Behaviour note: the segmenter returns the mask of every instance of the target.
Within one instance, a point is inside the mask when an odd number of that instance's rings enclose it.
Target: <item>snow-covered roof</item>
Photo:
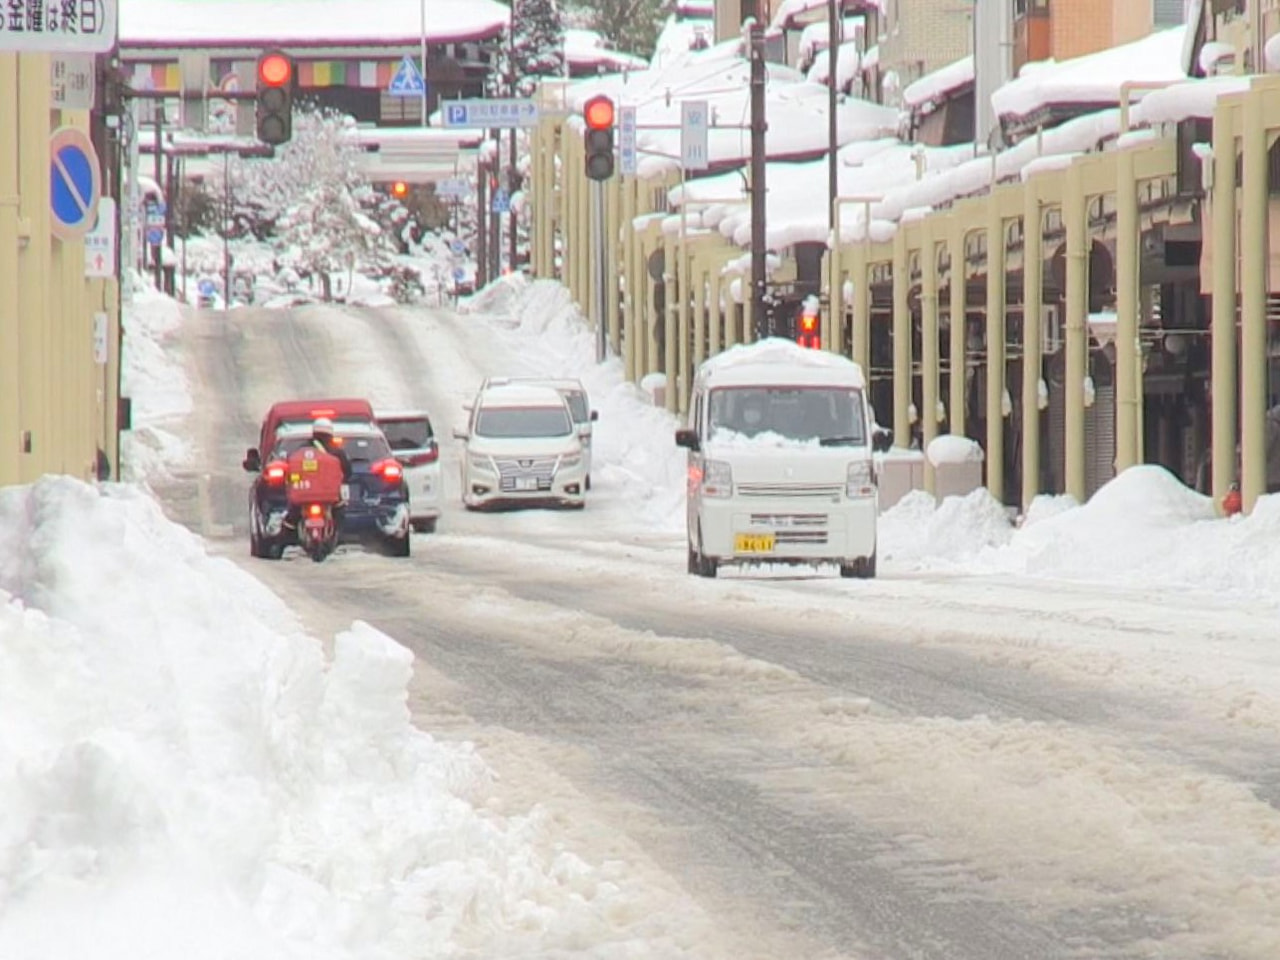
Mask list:
[[[860,57],[855,40],[840,45],[838,50],[836,86],[841,89],[847,89],[860,74]],[[829,49],[823,49],[817,53],[806,77],[809,82],[823,85],[827,83],[829,72]]]
[[[802,62],[808,61],[820,51],[830,46],[829,23],[826,19],[809,25],[802,31],[797,52]],[[841,29],[842,33],[841,42],[852,42],[865,28],[865,21],[863,17],[844,18]]]
[[[1223,76],[1206,79],[1191,79],[1146,93],[1142,100],[1130,110],[1130,119],[1133,124],[1173,123],[1192,118],[1212,118],[1217,100],[1224,95],[1246,91],[1251,83],[1248,76]]]
[[[582,79],[567,88],[567,105],[573,124],[583,103],[597,93],[609,94],[621,105],[637,106],[638,175],[645,178],[679,168],[681,100],[705,99],[713,118],[707,142],[711,164],[746,161],[751,155],[750,112],[750,67],[740,55],[740,43],[732,41],[703,50],[674,53],[650,69],[619,76]],[[794,71],[771,67],[766,86],[767,150],[771,158],[792,158],[824,152],[828,146],[827,89],[794,76]],[[839,144],[882,136],[897,129],[897,110],[848,97],[838,108],[837,126]]]
[[[564,39],[564,52],[566,60],[571,66],[598,66],[620,70],[646,69],[649,63],[644,58],[610,49],[605,38],[597,32],[591,30],[574,28],[565,30]]]
[[[786,30],[793,29],[800,24],[827,16],[829,0],[783,0],[777,9],[770,24],[770,30]],[[877,10],[882,8],[882,0],[841,0],[840,6],[844,13],[870,9]]]
[[[1138,41],[1063,62],[1049,61],[1027,65],[1018,78],[998,88],[992,95],[992,104],[999,117],[1026,117],[1048,106],[1072,104],[1084,105],[1119,104],[1121,97],[1121,86],[1127,81],[1157,82],[1187,79],[1182,60],[1186,26],[1181,26],[1155,33]],[[1136,90],[1132,95],[1134,102],[1145,93]]]
[[[422,29],[420,0],[378,0],[374,16],[368,0],[224,0],[120,0],[118,16],[120,45],[124,47],[217,46],[300,46],[344,47],[377,44],[413,45],[420,41]],[[510,16],[510,7],[492,0],[429,0],[426,33],[429,43],[483,39],[498,35],[506,29]]]
[[[966,56],[942,68],[922,77],[906,87],[903,93],[903,103],[908,109],[925,113],[931,112],[953,92],[973,83],[974,79],[973,56]]]
[[[563,398],[557,390],[549,386],[508,383],[488,387],[481,396],[481,405],[487,407],[523,407],[558,406],[564,403]]]
[[[798,383],[839,384],[864,388],[865,382],[860,366],[848,358],[834,353],[804,348],[788,339],[766,338],[750,344],[738,344],[705,361],[699,372],[699,378],[710,387],[737,384],[771,383],[794,384]]]

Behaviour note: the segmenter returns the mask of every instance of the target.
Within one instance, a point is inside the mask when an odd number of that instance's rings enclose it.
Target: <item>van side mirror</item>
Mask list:
[[[468,433],[464,430],[456,428],[452,432],[453,437],[458,440],[465,441],[469,439]]]
[[[873,451],[880,452],[886,452],[890,450],[893,442],[893,431],[889,428],[879,428],[874,431],[872,438],[872,445]]]
[[[256,448],[248,448],[242,464],[243,469],[247,472],[260,472],[261,468],[261,460],[259,452]]]
[[[599,412],[593,409],[590,414],[590,420],[594,422],[594,421],[598,421],[599,417]]]
[[[677,446],[686,448],[694,452],[700,451],[700,442],[696,430],[690,429],[678,429],[675,434],[675,441]]]

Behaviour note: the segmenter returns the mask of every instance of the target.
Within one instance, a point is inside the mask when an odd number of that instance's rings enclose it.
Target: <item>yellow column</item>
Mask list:
[[[755,341],[755,326],[756,322],[754,301],[754,297],[749,274],[742,274],[740,281],[744,297],[740,305],[742,321],[742,343],[749,344]]]
[[[19,122],[17,54],[0,53],[0,487],[16,484],[21,481],[19,442],[22,427],[20,381],[22,346],[18,263],[19,165]]]
[[[693,295],[693,352],[691,368],[695,372],[707,357],[707,270],[705,258],[700,247],[695,247],[692,261],[692,280],[691,291]],[[692,385],[692,377],[688,384]]]
[[[623,237],[624,291],[624,304],[621,353],[625,380],[634,382],[639,379],[635,374],[635,356],[636,312],[641,301],[640,282],[637,272],[637,255],[638,239],[634,228],[635,210],[635,179],[628,177],[623,184],[623,207],[621,228]]]
[[[1067,252],[1066,263],[1065,469],[1066,492],[1080,502],[1084,502],[1086,492],[1085,455],[1084,383],[1087,369],[1087,241],[1086,206],[1081,165],[1076,161],[1067,168],[1065,180],[1064,214]]]
[[[959,216],[952,216],[949,244],[950,254],[949,309],[950,322],[949,337],[950,358],[949,401],[950,433],[964,437],[966,430],[965,392],[966,386],[966,291],[965,234]]]
[[[579,276],[575,262],[577,255],[577,183],[579,178],[572,175],[573,165],[578,159],[576,147],[577,138],[567,132],[561,139],[561,154],[560,186],[562,206],[559,226],[561,241],[561,278],[575,303],[582,307],[585,301],[578,286]]]
[[[721,345],[725,339],[725,321],[721,282],[723,263],[723,254],[711,254],[708,272],[708,309],[709,313],[708,354],[712,357],[721,351]]]
[[[842,259],[841,250],[841,202],[836,198],[832,198],[834,229],[830,240],[827,254],[828,278],[828,300],[827,327],[822,340],[822,347],[838,354],[843,354],[843,312],[844,308]]]
[[[680,241],[676,263],[676,288],[678,292],[678,379],[675,383],[678,389],[678,412],[682,414],[687,410],[687,396],[691,385],[688,373],[690,356],[690,310],[692,297],[691,280],[690,255],[685,222],[687,214],[683,201],[684,195],[682,190]]]
[[[664,273],[665,291],[663,371],[667,380],[665,398],[667,411],[676,413],[679,407],[678,403],[679,385],[678,381],[679,347],[678,341],[677,276],[680,268],[676,252],[678,244],[672,236],[664,231]]]
[[[541,238],[544,219],[543,210],[545,199],[545,193],[543,181],[542,147],[544,134],[548,121],[544,116],[530,132],[530,152],[529,193],[532,197],[530,243],[530,267],[535,277],[544,278]]]
[[[894,411],[893,428],[895,445],[905,448],[910,446],[910,427],[909,410],[912,384],[911,321],[908,299],[909,288],[907,231],[905,225],[899,224],[893,240],[893,383]]]
[[[868,242],[864,241],[853,246],[853,257],[852,276],[853,280],[852,301],[852,321],[851,336],[852,358],[862,369],[864,374],[869,380],[870,374],[870,303]]]
[[[1004,424],[1003,403],[1006,365],[1005,360],[1005,247],[1004,224],[1000,215],[999,202],[994,188],[988,196],[987,225],[986,328],[987,353],[986,372],[986,485],[993,498],[1002,502],[1004,498]]]
[[[1022,508],[1025,512],[1040,491],[1040,424],[1039,385],[1042,373],[1041,319],[1043,295],[1043,226],[1042,211],[1037,186],[1033,180],[1024,186],[1023,236],[1024,240],[1023,333],[1022,438]]]
[[[1116,402],[1116,453],[1115,466],[1117,474],[1138,463],[1138,410],[1143,398],[1139,370],[1139,259],[1140,229],[1137,186],[1133,150],[1121,149],[1117,155],[1116,220],[1116,301],[1117,316],[1115,384]]]
[[[1237,314],[1236,263],[1236,160],[1235,111],[1231,105],[1220,102],[1215,112],[1213,132],[1212,236],[1213,240],[1212,287],[1212,361],[1211,382],[1212,432],[1212,492],[1215,503],[1219,504],[1236,478],[1236,396]]]
[[[605,266],[606,292],[605,298],[608,341],[612,354],[617,357],[620,353],[621,334],[620,329],[618,267],[621,260],[623,247],[620,240],[620,221],[622,209],[622,202],[620,186],[621,178],[615,176],[605,183],[605,249],[608,254]]]
[[[1264,92],[1253,87],[1245,95],[1242,122],[1242,179],[1241,202],[1242,303],[1240,367],[1241,371],[1241,490],[1244,509],[1249,512],[1266,490],[1266,419],[1268,358],[1266,307],[1269,285],[1268,252],[1268,133],[1263,105]]]
[[[921,295],[922,317],[922,401],[920,413],[922,420],[922,441],[925,451],[938,432],[936,410],[939,382],[939,342],[937,248],[934,239],[933,217],[929,216],[922,223],[922,245],[921,254],[922,280]],[[926,455],[924,476],[925,488],[930,494],[936,494],[936,471]]]
[[[23,430],[29,432],[31,453],[22,456],[21,480],[28,483],[55,469],[53,420],[48,398],[54,390],[50,375],[50,358],[54,345],[51,335],[52,321],[48,293],[53,278],[51,273],[49,143],[50,127],[49,90],[49,55],[27,53],[18,57],[18,120],[20,214],[29,239],[19,253],[20,364]]]
[[[740,343],[740,332],[743,328],[745,314],[742,305],[731,296],[732,275],[730,275],[729,281],[723,284],[723,291],[722,298],[725,303],[725,323],[723,333],[723,344],[725,350]]]

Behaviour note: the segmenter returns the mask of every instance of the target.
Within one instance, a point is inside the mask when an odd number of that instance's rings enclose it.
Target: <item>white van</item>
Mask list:
[[[713,578],[721,565],[836,563],[843,577],[874,578],[876,569],[878,491],[873,452],[888,449],[893,435],[875,426],[861,368],[851,360],[776,338],[729,349],[705,362],[696,373],[686,429],[676,431],[676,444],[689,449],[687,519],[689,573]]]

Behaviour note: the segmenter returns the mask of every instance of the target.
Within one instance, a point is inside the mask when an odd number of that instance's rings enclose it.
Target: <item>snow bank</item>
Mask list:
[[[191,412],[193,405],[190,387],[184,370],[181,328],[184,321],[178,302],[154,289],[145,277],[135,275],[132,295],[123,303],[122,324],[124,329],[121,378],[122,395],[132,398],[133,428],[121,435],[123,480],[142,482],[147,476],[163,477],[170,467],[176,467],[188,460],[192,452],[187,442],[166,428]]]
[[[883,515],[881,531],[884,555],[907,569],[961,570],[977,574],[1011,574],[1151,589],[1201,589],[1253,599],[1280,600],[1280,554],[1274,547],[1280,540],[1280,494],[1261,498],[1252,515],[1227,519],[1217,517],[1211,500],[1189,489],[1162,467],[1148,465],[1129,469],[1102,488],[1083,506],[1064,496],[1036,498],[1019,529],[1011,530],[1000,508],[984,488],[962,498],[948,498],[938,507],[927,493],[913,492]]]
[[[975,441],[963,436],[948,434],[935,437],[929,444],[926,451],[927,458],[934,466],[982,462],[984,458],[982,447]]]
[[[31,486],[0,489],[0,834],[0,956],[8,960],[136,960],[140,957],[404,960],[466,956],[632,957],[635,938],[651,935],[656,957],[686,955],[657,929],[660,913],[560,846],[539,810],[515,819],[479,812],[492,774],[470,749],[438,743],[411,726],[406,702],[412,654],[362,622],[338,636],[331,663],[273,594],[229,561],[209,557],[196,537],[166,520],[157,504],[137,489],[51,477]]]

